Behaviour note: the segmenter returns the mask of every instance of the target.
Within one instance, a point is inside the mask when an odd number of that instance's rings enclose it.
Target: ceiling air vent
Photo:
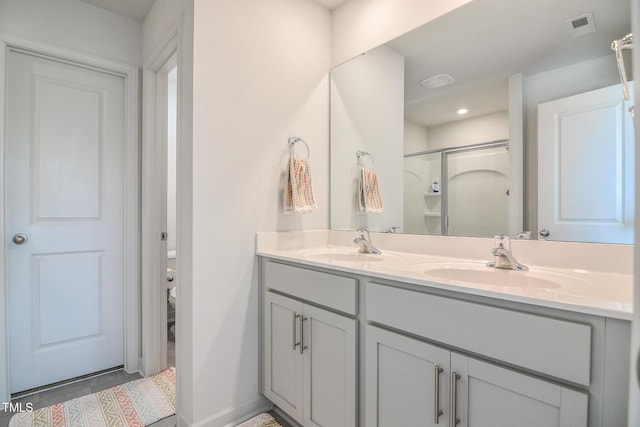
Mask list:
[[[426,78],[420,81],[420,84],[424,87],[429,89],[433,89],[445,86],[454,83],[455,79],[451,75],[447,74],[441,74]]]
[[[596,32],[595,24],[592,13],[588,13],[583,15],[579,16],[566,20],[567,25],[570,33],[572,37],[578,37],[587,34]]]

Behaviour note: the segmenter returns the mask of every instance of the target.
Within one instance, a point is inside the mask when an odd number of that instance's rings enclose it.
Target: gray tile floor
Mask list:
[[[142,378],[138,373],[129,374],[121,370],[114,372],[83,380],[56,388],[43,391],[38,393],[13,400],[12,403],[22,403],[24,408],[27,403],[31,403],[34,409],[36,409],[62,402],[99,391],[137,379]],[[172,427],[176,426],[175,415],[164,419],[152,424],[153,427]],[[3,411],[0,406],[0,427],[7,427],[10,419],[13,413]]]
[[[21,398],[13,400],[12,403],[22,403],[24,408],[27,403],[31,403],[34,409],[40,408],[69,400],[137,379],[142,378],[138,373],[128,374],[121,370],[117,371],[45,391]],[[153,424],[149,427],[176,427],[176,416],[171,416]],[[170,366],[175,366],[175,342],[168,340],[168,362]],[[0,427],[7,427],[10,419],[13,414],[9,412],[3,412],[0,406]],[[284,427],[292,427],[275,412],[270,412],[280,423]]]

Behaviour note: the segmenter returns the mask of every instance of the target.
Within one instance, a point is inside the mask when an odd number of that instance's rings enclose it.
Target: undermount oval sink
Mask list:
[[[460,282],[501,287],[550,289],[563,287],[570,278],[564,276],[556,273],[540,270],[519,271],[487,267],[485,263],[478,263],[466,262],[462,263],[454,262],[445,262],[441,263],[422,263],[414,265],[413,270],[417,269],[426,275],[435,279],[442,279],[448,281]]]

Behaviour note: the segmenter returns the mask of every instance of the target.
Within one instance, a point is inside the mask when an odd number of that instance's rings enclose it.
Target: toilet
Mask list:
[[[176,287],[174,286],[169,290],[168,301],[171,306],[175,309],[176,295]]]
[[[167,268],[167,289],[169,289],[168,297],[168,301],[174,309],[175,308],[176,288],[175,276],[176,272],[175,269]]]
[[[176,272],[173,268],[167,268],[167,279],[166,284],[168,291],[167,296],[167,300],[169,305],[167,308],[167,322],[169,330],[169,336],[170,340],[173,340],[175,336],[175,316],[176,294],[176,282],[175,278]]]

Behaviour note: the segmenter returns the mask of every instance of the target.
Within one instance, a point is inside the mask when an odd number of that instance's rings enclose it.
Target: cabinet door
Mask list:
[[[302,373],[303,365],[300,350],[302,303],[270,292],[265,292],[264,307],[264,352],[263,356],[264,382],[264,395],[297,421],[302,423],[303,417],[303,377]]]
[[[329,427],[354,427],[356,423],[356,381],[357,377],[356,364],[356,332],[357,320],[336,314],[305,304],[303,328],[304,365],[305,404],[304,426]]]
[[[451,353],[451,386],[453,390],[454,375],[460,375],[456,382],[457,393],[451,392],[451,400],[452,414],[457,405],[458,427],[476,426],[497,427],[540,427],[574,427],[587,426],[588,412],[588,394],[580,392],[455,353]]]
[[[369,325],[366,330],[366,403],[365,426],[370,427],[404,427],[448,425],[449,416],[448,403],[448,384],[450,351]],[[435,374],[438,368],[443,370]],[[441,411],[440,416],[435,415]]]

